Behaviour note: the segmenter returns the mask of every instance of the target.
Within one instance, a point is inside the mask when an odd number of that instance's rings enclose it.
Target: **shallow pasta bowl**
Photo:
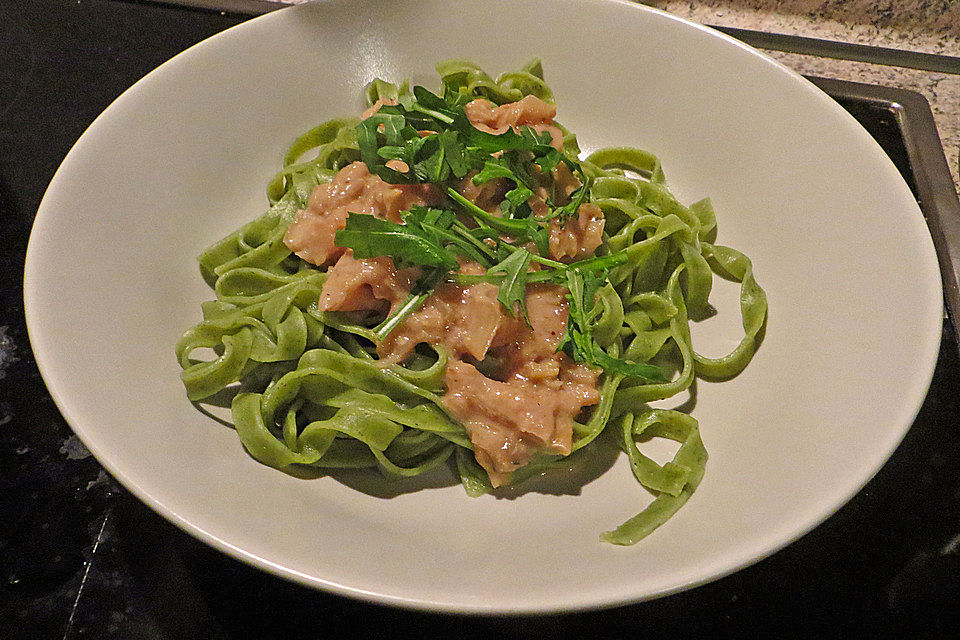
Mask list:
[[[237,26],[184,52],[137,83],[98,118],[65,159],[43,200],[31,235],[25,274],[26,314],[38,365],[64,417],[105,467],[139,498],[185,530],[236,558],[304,584],[376,601],[427,609],[470,612],[539,612],[590,608],[643,600],[700,584],[759,560],[810,530],[857,492],[888,458],[911,424],[932,376],[939,341],[942,300],[935,253],[918,206],[891,162],[855,120],[809,82],[730,38],[641,6],[611,0],[370,2],[325,1],[285,10]],[[194,258],[204,247],[256,216],[267,206],[262,188],[294,136],[325,119],[360,112],[362,87],[375,76],[434,84],[433,64],[448,57],[472,59],[495,74],[540,56],[559,107],[558,119],[577,134],[585,151],[618,143],[643,147],[660,155],[672,190],[686,204],[710,195],[718,212],[718,241],[749,254],[772,308],[762,346],[748,369],[730,382],[699,382],[693,409],[710,456],[705,479],[681,513],[633,548],[602,544],[598,536],[634,514],[649,500],[621,459],[578,482],[538,485],[513,497],[469,499],[460,487],[442,482],[390,492],[370,490],[363,479],[296,478],[259,464],[244,452],[233,431],[197,411],[185,397],[173,348],[181,332],[199,319],[199,302],[210,297]],[[731,350],[740,338],[735,287],[720,288],[713,300],[719,314],[693,327],[698,349],[711,357]]]

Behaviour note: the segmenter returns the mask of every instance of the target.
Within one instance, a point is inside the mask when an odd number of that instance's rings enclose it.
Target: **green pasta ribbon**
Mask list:
[[[184,333],[175,348],[188,398],[195,402],[230,403],[233,421],[243,447],[259,462],[284,470],[303,465],[324,469],[373,468],[392,476],[414,476],[445,466],[453,469],[470,497],[492,491],[486,471],[477,462],[466,430],[443,405],[446,352],[419,349],[405,364],[386,366],[376,358],[377,330],[347,314],[318,311],[317,303],[326,277],[325,270],[298,259],[282,242],[287,229],[317,186],[330,180],[341,168],[362,158],[356,117],[326,121],[296,138],[284,156],[282,168],[267,182],[267,211],[205,250],[197,260],[216,298],[202,304],[202,319]],[[579,161],[576,137],[562,127],[566,160],[578,163],[587,182],[586,199],[600,208],[605,216],[604,243],[596,255],[605,262],[591,299],[579,301],[592,324],[586,333],[596,360],[623,363],[599,378],[600,400],[573,424],[573,452],[584,451],[604,432],[616,437],[639,484],[655,495],[652,504],[601,538],[613,544],[634,544],[664,523],[690,499],[704,475],[707,457],[696,419],[678,411],[651,408],[647,403],[671,397],[691,388],[696,378],[725,379],[741,373],[757,350],[767,318],[767,297],[755,278],[751,261],[739,251],[716,244],[717,219],[709,199],[685,207],[670,193],[659,157],[645,150],[625,147],[602,148]],[[436,65],[445,92],[464,102],[481,97],[503,105],[530,95],[553,102],[539,60],[494,79],[470,61],[448,60]],[[739,283],[743,337],[731,354],[709,359],[695,352],[689,323],[710,313],[709,301],[714,275]],[[397,85],[376,78],[366,89],[367,102],[410,100],[414,93],[407,82]],[[663,437],[681,444],[673,460],[661,466],[642,453],[643,442]],[[558,456],[544,456],[513,473],[514,484],[564,463]],[[658,380],[635,373],[650,364],[674,374]],[[472,239],[477,250],[490,251],[478,239]],[[519,224],[493,219],[491,224]]]
[[[635,544],[665,522],[687,502],[701,481],[705,471],[707,454],[700,437],[697,421],[687,414],[671,410],[647,409],[636,414],[628,413],[620,417],[621,446],[628,456],[634,475],[641,484],[658,494],[650,505],[612,531],[601,534],[601,539],[614,544],[627,545]],[[661,466],[640,452],[636,442],[649,440],[655,437],[665,438],[678,442],[680,446],[673,460]]]

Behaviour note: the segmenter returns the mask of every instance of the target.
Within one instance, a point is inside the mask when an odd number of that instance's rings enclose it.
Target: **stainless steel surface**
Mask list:
[[[758,48],[838,59],[909,68],[927,71],[951,74],[960,74],[960,57],[853,43],[817,38],[752,30],[726,26],[708,25],[713,28]]]
[[[157,0],[161,4],[169,4],[223,12],[253,15],[261,15],[297,3],[292,1],[284,2],[280,0]]]

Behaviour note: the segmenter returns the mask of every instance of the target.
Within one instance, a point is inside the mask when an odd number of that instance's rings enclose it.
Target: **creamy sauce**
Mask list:
[[[327,270],[327,277],[321,291],[318,308],[323,311],[369,311],[387,314],[407,296],[418,273],[416,269],[397,270],[389,257],[380,257],[365,259],[355,259],[351,250],[346,250],[336,263]]]
[[[350,213],[366,214],[400,223],[402,219],[399,213],[417,205],[426,205],[438,202],[440,197],[433,186],[424,184],[392,185],[371,174],[364,163],[357,161],[340,170],[332,180],[315,188],[305,209],[299,211],[285,234],[284,244],[305,261],[320,266],[330,264],[338,259],[345,251],[335,245],[335,233],[345,227],[347,218]]]
[[[581,260],[592,255],[602,242],[602,235],[605,223],[603,213],[597,205],[590,203],[585,203],[578,208],[578,216],[569,218],[561,225],[555,221],[551,221],[549,231],[549,252],[551,257],[558,260],[567,262]]]
[[[444,284],[438,287],[430,297],[378,346],[378,354],[384,362],[396,363],[401,362],[412,352],[416,345],[424,342],[446,347],[456,359],[467,355],[477,360],[484,359],[506,319],[502,306],[497,299],[498,287],[488,283],[479,283],[467,286]],[[483,269],[476,264],[467,266],[461,270],[467,273],[482,273]]]
[[[551,284],[528,285],[525,297],[528,322],[519,313],[511,316],[498,300],[498,287],[488,282],[462,286],[449,283],[438,286],[431,296],[376,348],[383,364],[402,363],[420,342],[435,345],[450,353],[443,403],[463,423],[475,449],[476,459],[487,470],[494,487],[507,482],[512,472],[530,462],[537,453],[567,455],[572,449],[572,423],[584,407],[598,403],[597,370],[578,364],[556,349],[567,325],[568,306],[565,289]],[[318,305],[321,310],[388,314],[406,298],[420,272],[416,269],[398,270],[390,258],[356,259],[350,250],[335,246],[335,232],[344,228],[349,213],[367,214],[402,223],[401,213],[413,206],[440,203],[443,197],[432,185],[392,185],[371,174],[361,161],[343,168],[330,182],[316,187],[306,208],[298,213],[283,242],[303,260],[328,268]],[[468,117],[477,128],[497,134],[522,125],[550,132],[555,148],[562,146],[562,132],[552,123],[557,108],[530,95],[518,102],[497,107],[487,100],[476,100],[465,106]],[[576,260],[592,254],[601,243],[604,220],[599,207],[584,203],[575,218],[549,225],[549,256],[561,260]],[[547,198],[563,204],[581,184],[565,165],[560,163],[528,202],[535,213],[545,211]],[[510,183],[500,177],[474,186],[468,174],[456,188],[483,209],[495,211]],[[474,262],[461,265],[461,273],[480,274],[485,270]],[[379,101],[363,114],[367,118],[386,103]]]
[[[482,209],[490,212],[497,213],[499,204],[503,201],[505,194],[511,187],[509,182],[503,178],[493,178],[479,185],[475,185],[471,179],[478,173],[472,170],[460,181],[456,188],[459,193]]]
[[[534,96],[527,96],[517,102],[496,106],[488,100],[484,99],[473,100],[465,106],[466,116],[477,129],[498,135],[512,128],[516,130],[521,125],[529,126],[539,133],[545,131],[551,135],[551,145],[558,149],[563,147],[563,135],[560,129],[554,125],[553,120],[556,114],[556,107]]]
[[[599,402],[599,392],[596,387],[597,371],[573,362],[565,353],[555,353],[565,328],[567,316],[566,290],[554,285],[535,285],[528,288],[526,302],[530,324],[519,318],[504,316],[487,353],[500,363],[494,379],[483,375],[475,365],[462,361],[453,361],[447,366],[445,405],[465,426],[475,448],[477,461],[486,469],[495,487],[508,481],[510,473],[530,462],[537,452],[566,455],[572,450],[572,422],[583,408]]]
[[[573,362],[566,354],[555,352],[567,321],[566,290],[554,285],[531,285],[525,296],[529,324],[520,316],[510,316],[497,299],[498,287],[487,282],[466,286],[443,284],[378,347],[378,355],[385,364],[402,362],[420,342],[446,349],[451,355],[445,378],[447,389],[442,402],[464,425],[475,448],[478,462],[486,469],[495,487],[506,482],[511,472],[528,463],[536,453],[569,455],[572,444],[572,422],[584,407],[600,401],[596,385],[597,371]],[[322,290],[319,307],[323,310],[388,312],[405,298],[416,275],[416,270],[397,271],[389,258],[355,259],[348,250],[330,270]],[[468,263],[462,270],[468,273],[482,272],[478,265]],[[483,362],[488,373],[492,370],[494,377],[486,377],[475,365]]]
[[[555,385],[539,384],[519,377],[502,382],[486,377],[470,364],[454,360],[448,366],[446,375],[447,393],[444,397],[445,404],[464,424],[475,448],[476,459],[487,472],[494,487],[507,483],[512,472],[530,462],[536,453],[566,455],[571,452],[573,419],[584,406],[595,404],[600,400],[596,386],[596,374],[579,371],[554,379]],[[579,365],[573,366],[578,369],[587,369]]]

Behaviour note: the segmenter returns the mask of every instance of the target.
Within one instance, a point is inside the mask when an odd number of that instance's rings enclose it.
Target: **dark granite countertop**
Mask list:
[[[312,591],[262,573],[226,557],[181,532],[141,504],[109,476],[70,431],[44,387],[33,358],[24,325],[21,285],[27,236],[42,195],[61,160],[86,127],[114,98],[153,68],[195,42],[246,19],[242,16],[146,3],[123,3],[110,0],[24,0],[0,4],[0,557],[0,638],[226,638],[312,638],[326,635],[483,638],[507,636],[625,638],[664,634],[670,637],[911,637],[915,634],[943,634],[960,626],[960,361],[956,342],[946,333],[930,394],[902,445],[874,479],[845,507],[808,535],[762,562],[698,589],[631,606],[570,616],[477,618],[409,612]]]

